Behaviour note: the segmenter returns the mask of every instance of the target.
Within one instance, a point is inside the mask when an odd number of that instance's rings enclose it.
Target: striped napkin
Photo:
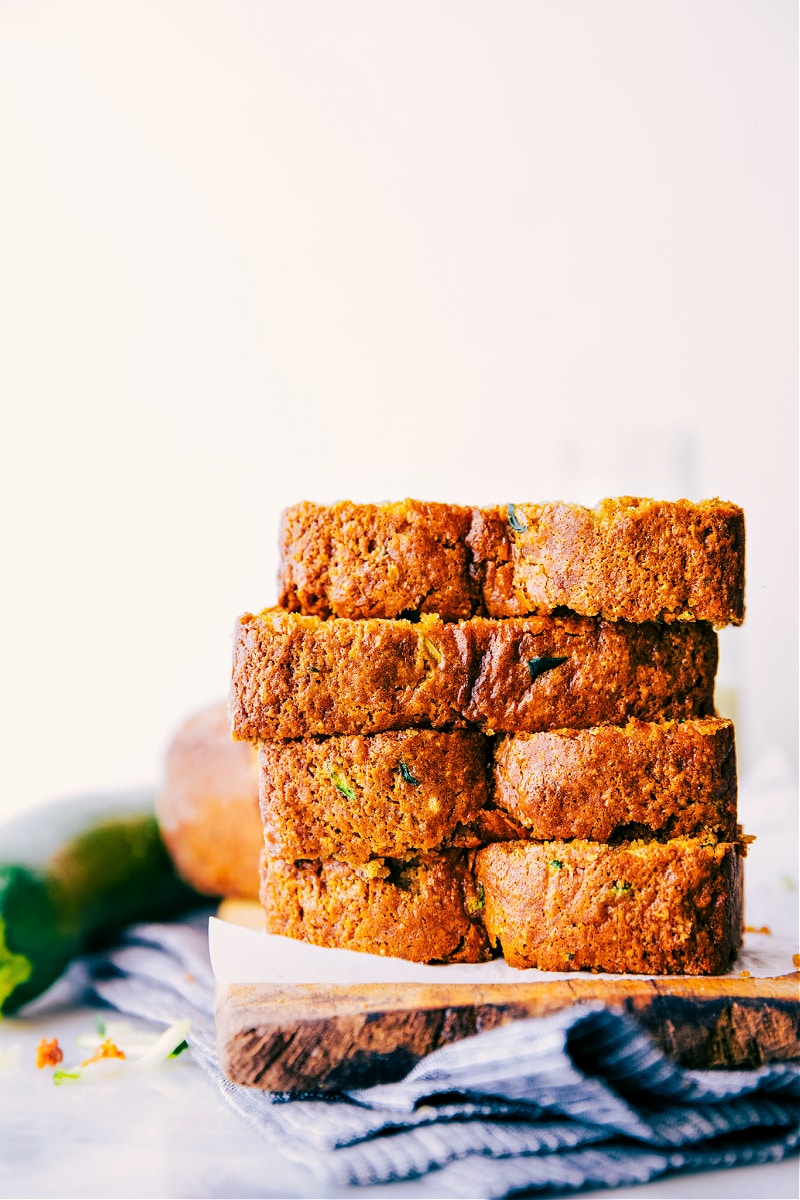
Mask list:
[[[126,1014],[166,1025],[188,1016],[192,1021],[189,1044],[197,1063],[215,1080],[223,1097],[281,1153],[306,1165],[324,1187],[369,1186],[421,1178],[434,1196],[502,1198],[517,1193],[555,1193],[604,1186],[636,1186],[670,1173],[775,1162],[797,1151],[800,1143],[800,1061],[768,1065],[754,1070],[687,1070],[670,1061],[630,1015],[589,1003],[542,1018],[521,1020],[434,1051],[399,1082],[341,1094],[270,1094],[232,1084],[219,1070],[214,1033],[214,980],[208,956],[207,912],[176,923],[133,926],[118,946],[85,962],[86,1002],[105,1004]]]

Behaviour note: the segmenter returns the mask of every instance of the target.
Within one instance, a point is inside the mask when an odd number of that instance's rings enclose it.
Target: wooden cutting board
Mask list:
[[[514,1020],[543,1015],[579,1003],[597,1001],[635,1014],[668,1055],[688,1067],[747,1067],[800,1057],[800,972],[769,978],[729,977],[718,978],[674,977],[616,979],[584,976],[525,984],[449,984],[379,983],[359,985],[224,984],[218,987],[216,1014],[217,1045],[222,1070],[234,1082],[272,1092],[327,1091],[360,1087],[397,1080],[431,1050]]]

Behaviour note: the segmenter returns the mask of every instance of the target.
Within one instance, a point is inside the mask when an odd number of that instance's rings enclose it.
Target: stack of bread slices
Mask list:
[[[743,620],[744,521],[741,509],[725,501],[664,502],[626,497],[604,501],[594,509],[567,504],[508,504],[489,509],[410,501],[382,505],[301,503],[285,511],[281,533],[280,606],[239,618],[235,634],[231,706],[233,737],[258,743],[264,843],[260,893],[269,931],[324,945],[436,963],[479,962],[500,953],[515,968],[710,975],[727,971],[741,943],[743,839],[738,824],[734,729],[713,714],[718,628]]]

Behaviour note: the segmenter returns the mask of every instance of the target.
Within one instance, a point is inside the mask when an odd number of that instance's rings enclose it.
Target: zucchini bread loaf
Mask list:
[[[259,892],[268,930],[312,943],[430,962],[480,962],[501,951],[510,965],[548,970],[694,974],[724,973],[737,954],[742,934],[742,838],[736,822],[736,765],[732,724],[713,717],[718,628],[743,621],[744,520],[741,508],[720,500],[665,502],[621,496],[590,509],[570,504],[510,504],[488,508],[428,503],[295,505],[283,514],[278,607],[240,617],[234,635],[230,714],[234,740],[258,743],[261,832]]]
[[[708,623],[634,624],[571,616],[472,620],[449,623],[431,615],[412,621],[322,619],[268,609],[258,615],[244,614],[235,629],[231,698],[232,729],[235,739],[256,741],[424,727],[442,729],[469,725],[491,731],[526,732],[565,727],[583,727],[638,719],[674,719],[712,715],[718,637]]]
[[[198,891],[213,896],[257,898],[263,829],[258,802],[258,757],[255,747],[231,740],[227,706],[221,702],[191,715],[176,732],[165,755],[164,774],[154,803],[160,831],[178,873]]]
[[[738,951],[742,935],[742,845],[683,838],[664,842],[636,841],[613,846],[587,841],[509,842],[488,846],[475,852],[475,877],[481,888],[482,914],[491,943],[502,948],[503,956],[514,967],[560,971],[589,969],[617,973],[668,974],[720,974],[728,970]]]
[[[464,854],[452,852],[406,860],[374,860],[367,870],[332,860],[294,863],[286,862],[267,844],[262,861],[261,894],[268,932],[292,937],[319,945],[406,958],[418,962],[482,962],[492,957],[488,938],[481,920],[481,895]]]
[[[636,622],[656,620],[704,620],[718,627],[741,623],[744,613],[744,515],[738,506],[718,499],[696,503],[623,497],[605,500],[593,509],[566,503],[505,505],[493,508],[475,508],[410,500],[384,505],[342,503],[326,506],[305,502],[286,509],[282,518],[278,583],[282,608],[311,615],[385,619],[431,612],[452,620],[478,615],[503,617],[550,613],[563,607],[581,615]]]

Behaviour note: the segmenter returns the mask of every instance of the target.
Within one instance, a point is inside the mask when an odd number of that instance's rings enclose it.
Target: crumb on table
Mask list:
[[[83,1067],[104,1059],[125,1059],[125,1053],[121,1050],[107,1037],[96,1049],[90,1057],[82,1063]]]
[[[36,1057],[36,1065],[38,1069],[42,1069],[46,1067],[54,1067],[63,1061],[63,1054],[56,1037],[50,1040],[42,1038],[37,1048]]]

